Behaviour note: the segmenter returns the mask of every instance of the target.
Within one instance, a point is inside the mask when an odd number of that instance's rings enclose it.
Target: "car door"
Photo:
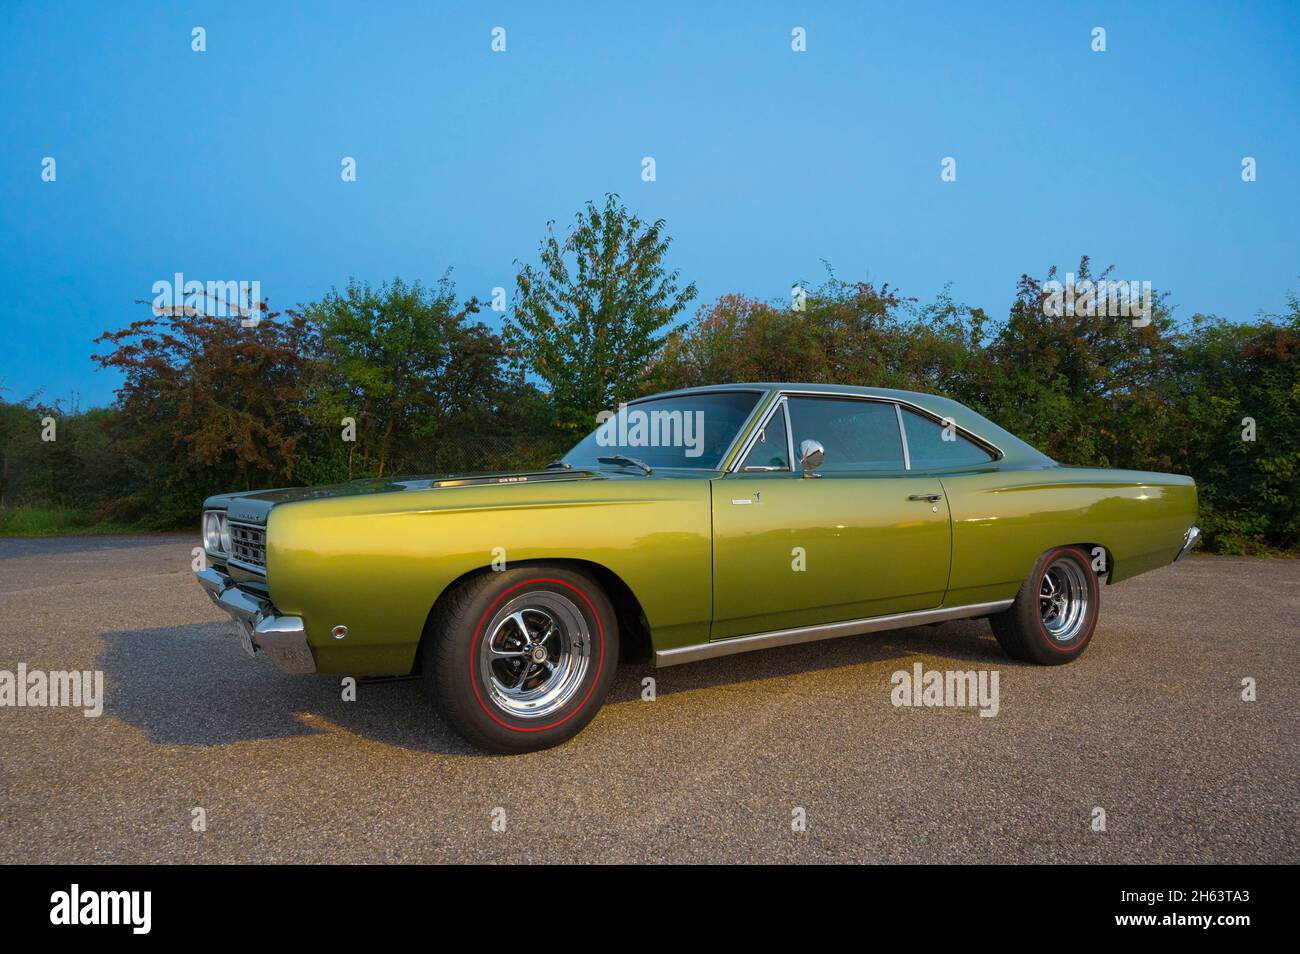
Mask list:
[[[739,459],[736,469],[713,481],[714,577],[713,639],[907,612],[941,606],[948,580],[951,538],[948,508],[939,478],[909,473],[901,431],[901,413],[894,402],[845,396],[787,393],[777,401]],[[804,440],[816,440],[824,446],[824,460],[811,477],[803,477],[796,451]]]

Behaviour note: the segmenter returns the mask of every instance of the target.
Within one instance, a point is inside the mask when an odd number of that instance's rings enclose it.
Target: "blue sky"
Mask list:
[[[1080,254],[1170,292],[1181,317],[1199,311],[1239,319],[1281,309],[1300,277],[1300,5],[1160,3],[988,4],[737,3],[559,4],[5,3],[0,6],[0,376],[6,399],[79,397],[82,407],[109,402],[118,379],[91,362],[92,338],[148,314],[134,302],[177,271],[202,280],[257,279],[274,307],[310,300],[349,279],[436,278],[450,267],[463,297],[511,286],[515,260],[533,258],[548,218],[567,223],[584,201],[614,190],[644,216],[668,219],[673,264],[700,287],[696,306],[726,292],[786,298],[793,280],[819,281],[827,259],[842,278],[884,281],[925,301],[951,281],[955,298],[1004,316],[1020,273],[1074,265]],[[1241,157],[1257,158],[1258,181],[1241,182]],[[342,157],[357,158],[357,182],[340,181]],[[192,27],[206,28],[207,53],[191,51]],[[641,157],[655,157],[657,182],[641,181]],[[940,181],[940,161],[957,158],[957,181]],[[1106,28],[1107,52],[1090,50],[1092,27]],[[506,53],[490,51],[494,26],[506,28]],[[57,181],[40,180],[44,156],[57,159]],[[793,27],[806,28],[807,52],[791,51]]]

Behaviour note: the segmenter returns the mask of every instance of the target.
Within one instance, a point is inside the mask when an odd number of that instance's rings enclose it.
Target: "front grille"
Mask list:
[[[230,522],[229,526],[231,539],[231,560],[250,568],[265,572],[266,544],[266,528],[252,525]]]

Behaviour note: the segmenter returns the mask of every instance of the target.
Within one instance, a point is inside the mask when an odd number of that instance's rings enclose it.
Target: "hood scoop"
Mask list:
[[[590,471],[580,470],[557,470],[552,470],[503,475],[467,475],[463,477],[452,475],[434,480],[431,485],[438,488],[483,485],[490,485],[543,482],[561,480],[568,480],[593,476]]]

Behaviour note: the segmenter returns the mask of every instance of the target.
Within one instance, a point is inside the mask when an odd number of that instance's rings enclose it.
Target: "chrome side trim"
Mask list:
[[[759,437],[771,423],[778,413],[784,414],[787,436],[787,450],[789,466],[782,468],[762,468],[767,471],[778,472],[794,472],[793,446],[788,412],[783,398],[778,397],[765,411],[757,425],[748,433],[748,437],[735,459],[731,472],[754,472],[744,470],[743,465],[756,444]]]
[[[1199,526],[1193,525],[1185,532],[1184,537],[1185,543],[1175,558],[1175,563],[1182,559],[1192,549],[1200,543],[1202,535]]]
[[[779,397],[778,402],[782,410],[785,427],[787,435],[787,448],[789,468],[791,472],[795,472],[796,460],[794,454],[794,450],[793,433],[789,411],[788,402],[784,397]]]
[[[737,393],[754,393],[758,395],[754,405],[728,446],[727,451],[719,458],[717,467],[707,468],[693,468],[677,467],[664,469],[706,471],[725,471],[730,468],[731,457],[740,441],[749,433],[756,416],[760,414],[764,399],[771,394],[771,389],[758,387],[720,388],[701,387],[697,389],[689,388],[643,396],[627,403],[628,407],[651,400],[668,397],[678,397],[687,395],[720,393],[724,394]]]
[[[874,401],[880,403],[892,403],[898,408],[907,408],[943,426],[948,426],[950,419],[926,408],[904,399],[893,397],[798,389],[782,389],[777,392],[777,402],[792,396],[807,396],[846,400]],[[1004,451],[994,443],[951,420],[956,431],[994,455],[994,460],[1001,460],[1006,456]],[[738,471],[739,461],[743,458],[743,454],[725,469],[730,472]],[[906,438],[900,410],[900,427],[904,443]],[[792,441],[794,436],[790,430]]]
[[[955,607],[946,607],[836,623],[796,628],[718,640],[684,647],[655,652],[655,666],[659,668],[756,650],[947,621],[989,615],[1007,609],[1014,601],[1010,599]]]
[[[894,404],[898,425],[903,454],[904,464],[906,470],[910,471],[911,469],[909,446],[901,407],[896,401]]]
[[[772,394],[772,390],[759,390],[759,396],[752,411],[740,428],[720,461],[716,470],[722,472],[735,471],[744,457],[741,447],[745,444],[747,436],[755,433],[756,423],[767,418],[768,408],[773,405],[767,404]]]

